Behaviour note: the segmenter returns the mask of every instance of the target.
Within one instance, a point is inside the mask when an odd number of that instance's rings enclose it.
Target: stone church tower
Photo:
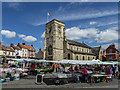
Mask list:
[[[48,60],[60,60],[64,58],[64,49],[65,35],[65,24],[64,23],[59,21],[55,19],[53,19],[53,20],[49,22],[46,24],[45,37],[44,49],[45,51],[45,59]]]

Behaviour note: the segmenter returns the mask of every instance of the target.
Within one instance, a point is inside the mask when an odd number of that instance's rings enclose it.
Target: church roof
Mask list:
[[[78,51],[68,49],[71,51],[71,52],[81,54],[93,55],[97,55],[95,53],[91,53]]]
[[[87,48],[92,48],[84,43],[77,42],[72,40],[67,39],[68,44],[74,45]]]
[[[8,46],[6,46],[2,45],[2,50],[7,51],[15,52],[14,51],[14,49],[12,47]]]
[[[97,47],[93,47],[92,52],[96,54],[97,55],[98,55],[100,50],[101,46]]]

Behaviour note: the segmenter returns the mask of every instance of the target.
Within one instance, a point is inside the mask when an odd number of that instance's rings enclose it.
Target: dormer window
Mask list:
[[[29,48],[30,50],[32,49],[30,48]]]

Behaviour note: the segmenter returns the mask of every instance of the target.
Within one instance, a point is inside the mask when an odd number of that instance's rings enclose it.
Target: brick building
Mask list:
[[[38,52],[36,54],[36,58],[43,59],[44,59],[44,52],[45,51],[41,50],[41,47]]]
[[[115,48],[115,44],[113,44],[109,45],[109,46],[106,50],[106,60],[109,61],[118,61],[119,57],[119,51]]]
[[[1,44],[1,40],[0,42],[0,56],[5,56],[9,58],[35,58],[35,51],[36,51],[34,47],[32,46],[34,45],[27,45],[24,43],[20,44],[19,42],[17,46],[14,46],[14,44],[9,45],[11,46],[6,46]]]

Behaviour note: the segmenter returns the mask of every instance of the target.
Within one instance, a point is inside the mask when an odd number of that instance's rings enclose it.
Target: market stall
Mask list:
[[[108,81],[106,80],[111,79],[114,77],[110,76],[112,74],[106,74],[106,70],[117,64],[117,62],[103,62],[99,60],[90,60],[92,61],[84,60],[85,61],[79,60],[67,60],[53,61],[49,61],[41,59],[42,60],[28,59],[10,59],[8,62],[9,66],[10,65],[16,64],[15,65],[14,69],[13,67],[4,68],[0,69],[0,72],[1,70],[3,76],[1,76],[1,80],[9,81],[13,79],[11,78],[15,78],[12,80],[19,80],[21,76],[29,75],[33,75],[37,76],[41,74],[42,73],[44,73],[43,80],[45,82],[51,80],[53,80],[54,84],[63,84],[71,82],[80,83],[84,82],[88,83],[97,82]],[[87,74],[87,76],[84,75],[84,70],[85,69],[88,71],[85,71]],[[7,73],[11,73],[13,75],[7,75]]]

